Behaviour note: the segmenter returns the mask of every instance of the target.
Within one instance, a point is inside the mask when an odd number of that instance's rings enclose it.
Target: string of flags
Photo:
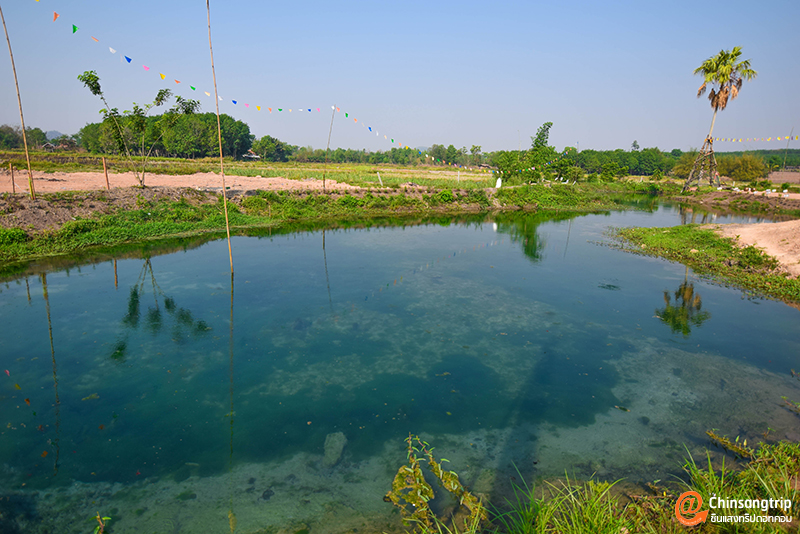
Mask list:
[[[571,150],[575,149],[571,147],[567,147],[556,159],[549,161],[544,164],[544,167],[546,167],[556,163],[568,155]],[[531,171],[536,170],[536,166],[532,166],[524,169],[517,169],[510,171],[492,171],[492,173],[501,174],[506,174],[521,173],[525,171]]]
[[[241,103],[246,108],[255,108],[256,112],[266,111],[270,113],[318,113],[322,111],[322,107],[302,107],[292,108],[271,106],[266,106],[259,104],[252,105],[248,102],[244,102],[238,99],[230,99],[231,104],[237,106]],[[374,133],[376,137],[381,138],[380,132],[365,123],[352,116],[350,112],[342,112],[341,108],[336,106],[330,106],[335,113],[343,113],[345,119],[352,120],[354,125],[360,125],[365,128],[365,132]],[[133,64],[133,57],[120,52],[109,45],[108,50],[113,55],[119,54],[120,62],[124,64]],[[391,144],[401,148],[409,149],[410,147],[404,144],[387,134],[383,134],[383,139]],[[193,92],[199,91],[197,86],[170,77],[176,85],[187,87]],[[73,23],[70,30],[73,35],[80,31],[80,27]],[[52,21],[56,22],[63,15],[54,11]],[[144,73],[153,70],[151,66],[143,64],[142,69]],[[157,73],[163,81],[169,77],[161,72]],[[91,40],[96,43],[101,42],[97,37],[90,35]],[[208,91],[200,91],[208,97],[212,97],[212,93]],[[219,101],[223,102],[227,101],[223,97],[218,96]],[[34,0],[38,3],[41,0]]]
[[[714,141],[729,142],[761,142],[772,141],[773,137],[766,137],[740,138],[718,137],[713,139]],[[785,141],[796,140],[800,139],[800,136],[797,135],[793,136],[778,136],[773,139],[777,141]]]

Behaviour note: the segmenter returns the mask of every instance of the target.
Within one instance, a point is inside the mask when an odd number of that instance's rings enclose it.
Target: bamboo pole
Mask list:
[[[12,189],[12,193],[16,193],[15,192],[14,171],[12,163],[9,162],[9,167],[11,179]]]
[[[227,241],[228,245],[231,274],[232,280],[234,275],[234,267],[233,267],[229,220],[227,206],[227,193],[225,181],[223,158],[221,130],[221,126],[219,110],[219,99],[216,80],[211,35],[210,4],[210,0],[206,0],[207,8],[209,45],[211,60],[212,75],[215,94],[215,103],[217,119],[220,162],[220,168],[222,180],[223,194],[223,202],[226,225]]]
[[[28,148],[27,139],[22,106],[14,60],[13,54],[4,17],[0,7],[0,18],[2,21],[10,55],[16,90],[20,115],[23,139],[27,163],[29,182],[29,187],[31,199],[35,200],[36,198]]]
[[[55,399],[55,438],[52,442],[55,448],[54,471],[54,476],[58,473],[60,450],[60,402],[58,390],[57,365],[55,356],[49,298],[47,287],[46,273],[41,273],[40,276],[42,284],[43,296],[45,301],[52,361]]]
[[[104,172],[107,188],[107,190],[110,190],[110,187],[108,175],[106,158],[103,155],[102,160]]]
[[[332,130],[335,114],[336,109],[334,104],[332,107],[332,115],[331,122],[329,130],[329,134],[326,149],[326,155],[324,168],[323,173],[323,192],[326,193],[326,172],[328,160],[328,155]]]

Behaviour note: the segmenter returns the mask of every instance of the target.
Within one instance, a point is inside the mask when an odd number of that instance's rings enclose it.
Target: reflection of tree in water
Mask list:
[[[170,332],[172,341],[179,344],[184,343],[188,337],[196,337],[204,334],[212,329],[202,320],[195,320],[190,310],[177,306],[173,298],[166,295],[156,281],[150,258],[146,258],[136,283],[131,287],[127,305],[127,312],[121,322],[125,327],[135,330],[142,324],[149,333],[154,336],[159,334],[166,326],[171,328]],[[128,334],[115,342],[110,358],[120,362],[125,360],[128,347]],[[146,283],[149,278],[153,299],[153,306],[148,305],[143,322],[141,310],[142,299],[146,297]]]
[[[693,284],[685,280],[674,293],[674,302],[668,292],[664,291],[665,308],[655,310],[656,316],[664,323],[670,326],[672,333],[681,332],[684,337],[688,337],[691,331],[691,326],[699,327],[711,317],[710,313],[702,310],[702,303],[700,295],[694,292]]]
[[[543,222],[564,220],[573,218],[577,215],[573,213],[538,213],[534,214],[498,214],[494,220],[497,225],[497,232],[509,235],[511,242],[521,243],[524,254],[533,262],[538,262],[542,260],[546,242],[537,232],[538,226]]]

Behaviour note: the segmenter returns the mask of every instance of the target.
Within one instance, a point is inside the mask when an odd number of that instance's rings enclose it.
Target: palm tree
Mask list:
[[[740,61],[741,47],[736,46],[730,51],[722,50],[716,55],[704,61],[699,67],[694,70],[695,75],[700,74],[705,78],[697,93],[698,98],[706,92],[709,83],[713,86],[708,97],[714,112],[708,138],[712,135],[717,112],[726,108],[729,101],[737,97],[744,80],[754,80],[758,73],[750,67],[750,60]]]
[[[716,55],[707,59],[693,73],[703,75],[704,81],[697,93],[698,98],[706,93],[709,83],[712,87],[708,97],[714,112],[710,129],[702,148],[695,161],[688,178],[683,188],[684,192],[695,181],[700,182],[704,176],[708,177],[710,185],[719,184],[719,179],[713,149],[713,139],[712,135],[717,112],[726,108],[729,101],[737,97],[742,86],[744,80],[752,80],[757,76],[757,72],[750,67],[750,60],[740,60],[741,53],[741,47],[735,47],[731,50],[722,50]]]

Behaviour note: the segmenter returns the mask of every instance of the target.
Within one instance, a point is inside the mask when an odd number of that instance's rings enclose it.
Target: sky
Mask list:
[[[796,0],[756,2],[636,1],[453,1],[299,0],[278,3],[247,0],[211,0],[211,27],[220,111],[247,123],[257,139],[267,134],[293,145],[325,148],[331,131],[331,147],[387,151],[396,146],[428,147],[434,144],[481,147],[483,151],[527,149],[541,124],[551,121],[550,145],[601,150],[657,147],[663,150],[699,148],[709,130],[713,111],[706,97],[695,97],[703,79],[692,71],[721,50],[740,46],[758,75],[717,118],[713,136],[744,139],[743,143],[715,142],[716,151],[785,148],[776,138],[800,134],[800,63],[798,59],[800,3]],[[14,0],[1,3],[15,60],[26,126],[72,134],[88,123],[99,121],[102,102],[76,79],[83,71],[96,70],[110,106],[125,110],[151,101],[164,86],[182,97],[199,99],[204,112],[215,111],[206,4],[200,0]],[[20,124],[10,59],[5,46],[0,47],[0,124]],[[789,147],[800,148],[800,141],[791,141]]]

